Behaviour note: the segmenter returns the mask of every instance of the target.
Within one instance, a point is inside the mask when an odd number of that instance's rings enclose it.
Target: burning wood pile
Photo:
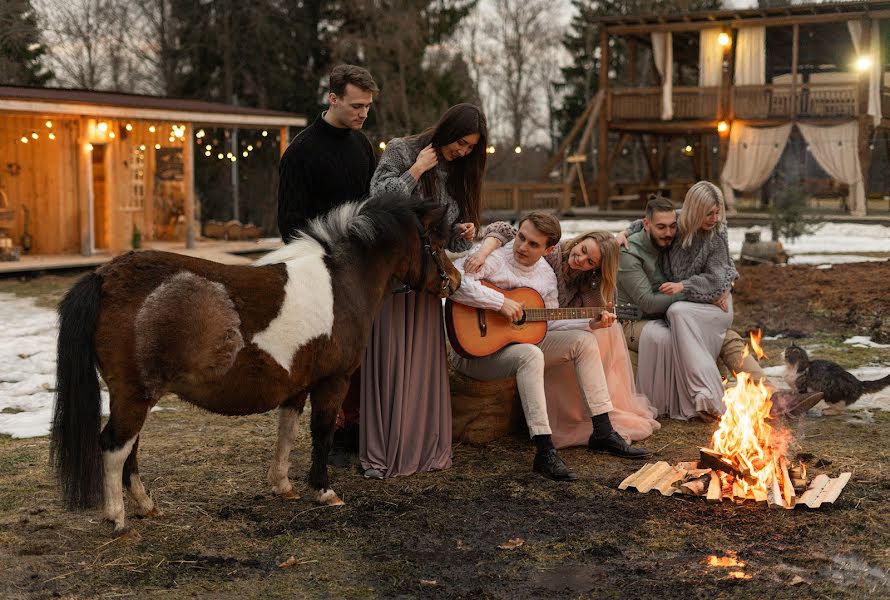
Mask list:
[[[823,503],[833,503],[851,477],[850,472],[833,479],[820,474],[809,482],[805,464],[792,462],[786,457],[793,438],[788,430],[774,427],[770,417],[771,406],[770,391],[762,382],[754,382],[749,374],[742,372],[737,375],[737,385],[727,390],[724,396],[726,409],[712,438],[710,448],[701,448],[698,461],[681,463],[672,466],[666,462],[650,463],[624,480],[618,487],[623,490],[632,487],[642,493],[657,490],[666,497],[678,493],[705,497],[712,502],[753,500],[788,509],[801,505],[816,509]],[[759,339],[752,335],[752,346],[760,357]]]

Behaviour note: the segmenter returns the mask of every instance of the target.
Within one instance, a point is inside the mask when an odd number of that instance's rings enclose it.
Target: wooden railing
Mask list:
[[[608,119],[613,120],[660,120],[662,111],[662,89],[658,87],[648,87],[644,88],[614,88],[610,90],[608,105]],[[718,87],[673,87],[673,120],[691,119],[714,119],[717,115]]]
[[[790,85],[733,86],[732,109],[735,118],[767,118],[801,116],[806,117],[851,117],[857,114],[858,89],[856,84],[837,84],[822,83],[818,84],[800,84],[794,91]]]
[[[571,193],[568,184],[534,183],[484,183],[482,191],[482,211],[500,211],[518,214],[534,210],[544,210],[562,213],[570,208]]]

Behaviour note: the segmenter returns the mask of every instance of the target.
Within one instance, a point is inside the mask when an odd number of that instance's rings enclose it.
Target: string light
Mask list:
[[[224,157],[225,156],[221,153],[220,153],[217,155],[218,159],[222,160]]]
[[[861,56],[856,59],[855,66],[856,70],[862,72],[866,71],[871,68],[872,62],[871,58],[868,56]]]
[[[98,123],[97,128],[98,131],[103,134],[108,131],[108,124],[103,121]]]
[[[263,130],[261,134],[264,137],[266,137],[268,134],[267,130]]]
[[[55,140],[56,137],[54,133],[50,132],[48,135],[48,138],[51,140]]]
[[[153,125],[149,126],[149,132],[151,133],[155,133],[156,129],[157,128]]]
[[[718,36],[718,43],[721,47],[725,47],[729,45],[731,40],[728,34],[722,31]]]
[[[208,157],[212,155],[211,154],[210,150],[206,150],[204,154]]]
[[[31,135],[31,137],[35,140],[36,140],[40,137],[39,136],[36,132],[32,132]]]
[[[116,134],[112,131],[111,133],[110,131],[108,135],[110,139],[114,139],[116,136]]]
[[[383,141],[381,141],[378,146],[380,149],[381,150],[385,150],[387,146],[387,144]]]
[[[53,124],[51,120],[47,120],[45,123],[45,126],[48,128],[52,128]]]
[[[523,151],[522,150],[521,146],[517,145],[514,150],[515,154],[519,154]]]
[[[139,148],[141,151],[145,151],[146,150],[146,146],[143,144],[139,146]]]
[[[248,145],[247,149],[249,152],[253,151],[253,147],[252,145]]]
[[[87,143],[85,146],[85,150],[88,152],[92,152],[94,147],[93,146],[91,143]]]
[[[155,147],[156,150],[159,150],[161,147],[162,146],[158,143],[156,143],[154,147]]]
[[[725,121],[720,121],[717,126],[717,129],[718,133],[726,133],[729,129],[729,124]]]
[[[125,126],[126,131],[128,131],[128,132],[133,130],[133,128],[132,124],[128,123]]]
[[[248,152],[246,151],[245,150],[242,154],[242,156],[246,158],[248,156]]]
[[[492,145],[491,145],[486,148],[486,152],[489,154],[494,154],[496,151],[495,147]]]
[[[209,144],[208,143],[205,147],[205,150],[210,151],[212,148],[213,147]]]
[[[26,136],[22,136],[20,139],[20,140],[23,144],[27,144],[29,141],[29,140]]]

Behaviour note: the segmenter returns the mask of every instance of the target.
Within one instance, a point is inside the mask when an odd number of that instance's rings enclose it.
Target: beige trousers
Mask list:
[[[544,381],[546,368],[569,362],[573,363],[580,390],[592,416],[610,412],[612,408],[597,341],[588,331],[550,331],[540,344],[512,344],[487,357],[471,359],[465,358],[451,351],[448,359],[456,370],[472,378],[484,381],[515,376],[523,409],[531,436],[551,433],[547,410]]]

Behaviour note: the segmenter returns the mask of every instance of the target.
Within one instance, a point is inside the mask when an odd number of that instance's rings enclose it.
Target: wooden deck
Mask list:
[[[184,243],[168,242],[155,242],[147,243],[145,249],[162,250],[205,259],[226,264],[250,264],[254,258],[245,255],[267,252],[283,246],[279,238],[264,238],[254,241],[231,241],[209,240],[197,241],[195,247],[191,249],[185,248]],[[38,274],[46,271],[93,268],[111,260],[113,256],[107,253],[99,253],[89,256],[56,254],[44,255],[30,255],[22,256],[19,261],[0,262],[0,276],[23,274]]]

